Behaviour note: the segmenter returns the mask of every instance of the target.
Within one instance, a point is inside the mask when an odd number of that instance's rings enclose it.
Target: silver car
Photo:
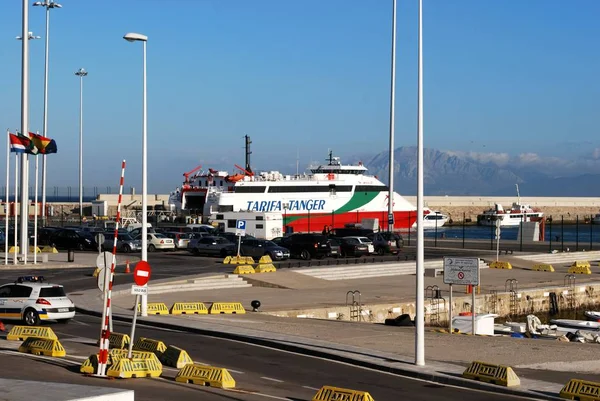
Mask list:
[[[117,252],[127,253],[130,252],[139,252],[142,248],[140,240],[133,239],[129,234],[125,233],[119,233],[117,239]],[[105,240],[102,245],[102,249],[107,251],[111,251],[113,247],[114,241],[114,232],[110,233],[105,233]]]
[[[178,232],[165,232],[162,234],[169,238],[173,239],[176,249],[187,249],[191,237],[190,233]]]

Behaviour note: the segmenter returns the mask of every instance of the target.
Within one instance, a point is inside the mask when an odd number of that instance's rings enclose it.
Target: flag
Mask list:
[[[10,150],[11,152],[20,153],[29,153],[28,150],[30,146],[30,141],[29,139],[25,137],[19,136],[9,133],[10,141]]]
[[[31,142],[36,149],[37,149],[37,153],[44,154],[48,154],[57,153],[57,146],[55,140],[39,135],[29,132]]]

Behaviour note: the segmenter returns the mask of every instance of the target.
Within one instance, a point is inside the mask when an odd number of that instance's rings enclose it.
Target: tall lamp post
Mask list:
[[[391,79],[390,100],[389,143],[389,183],[388,206],[388,232],[394,232],[394,215],[393,211],[394,203],[393,199],[394,191],[394,147],[395,113],[395,81],[396,59],[396,13],[397,5],[396,0],[393,0],[392,33]]]
[[[29,40],[38,39],[41,37],[33,35],[33,33],[28,31],[28,4],[27,0],[23,0],[22,17],[22,35],[15,38],[22,41],[22,65],[21,88],[21,134],[27,137],[29,136],[29,101],[28,97],[29,93]],[[29,217],[28,202],[29,198],[28,191],[28,156],[26,152],[21,155],[21,208],[20,212],[21,216],[20,229],[21,229],[20,248],[20,252],[26,265],[27,262],[27,254],[29,246],[28,227],[28,215]],[[28,40],[21,40],[26,37]],[[15,218],[15,226],[16,224],[16,216]]]
[[[146,49],[148,36],[137,33],[127,33],[122,37],[127,41],[132,42],[141,41],[143,44],[143,110],[142,133],[142,245],[141,258],[143,261],[147,261],[147,181],[147,95],[146,72]],[[142,295],[141,312],[141,316],[147,316],[147,295]]]
[[[83,214],[83,78],[89,74],[85,69],[81,68],[74,74],[80,78],[80,114],[79,141],[79,211],[80,223],[82,222]]]
[[[42,1],[37,1],[33,3],[33,6],[41,6],[46,8],[46,21],[45,54],[44,90],[43,121],[43,136],[47,137],[47,122],[48,100],[48,80],[49,58],[49,22],[50,10],[56,8],[62,8],[62,5],[51,0],[46,0]],[[42,157],[42,225],[45,226],[46,220],[46,164],[47,162],[45,153]]]

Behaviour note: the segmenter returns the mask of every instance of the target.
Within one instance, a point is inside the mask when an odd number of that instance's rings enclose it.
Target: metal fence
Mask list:
[[[47,202],[79,202],[79,186],[73,186],[62,187],[54,186],[46,188],[46,198]],[[83,187],[82,190],[84,202],[89,202],[97,199],[98,195],[103,194],[119,194],[119,187],[101,187],[95,186],[93,187]],[[6,186],[2,186],[0,192],[3,196],[3,200],[8,198],[10,202],[14,201],[14,187],[9,187],[9,193],[7,194]],[[35,188],[34,186],[30,186],[28,190],[30,200],[33,201]],[[38,200],[41,201],[41,196],[42,192],[40,187],[38,190]]]

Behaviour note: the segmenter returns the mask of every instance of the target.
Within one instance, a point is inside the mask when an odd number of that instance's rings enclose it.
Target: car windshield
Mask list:
[[[120,234],[119,236],[118,234],[118,239],[122,241],[132,241],[133,239],[130,235],[126,234]]]
[[[346,238],[345,240],[347,244],[355,245],[360,243],[359,242],[358,239],[354,238]]]
[[[62,286],[55,286],[51,287],[44,287],[40,289],[40,292],[39,297],[43,298],[62,297],[66,296],[64,289]]]
[[[357,238],[359,242],[364,243],[370,243],[373,241],[367,237],[359,237]]]
[[[272,241],[266,240],[264,241],[262,241],[263,246],[268,247],[277,247],[278,245]]]
[[[178,233],[180,239],[190,239],[190,234],[188,233]]]
[[[156,238],[168,238],[164,235],[159,233],[156,233],[154,234]]]

